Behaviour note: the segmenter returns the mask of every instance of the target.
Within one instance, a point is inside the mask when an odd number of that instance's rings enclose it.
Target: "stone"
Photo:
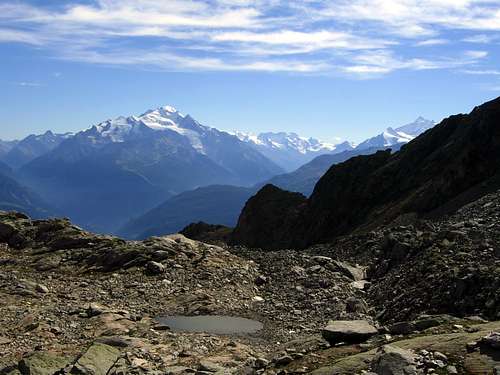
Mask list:
[[[362,343],[372,336],[378,333],[378,330],[366,320],[355,320],[351,321],[330,321],[326,327],[322,329],[322,335],[324,339],[333,345],[343,342],[350,343]]]
[[[369,281],[365,280],[361,280],[357,281],[353,281],[351,284],[352,287],[359,290],[368,290],[371,285],[371,284]]]
[[[66,367],[71,361],[70,359],[56,356],[51,354],[43,353],[35,353],[23,359],[19,362],[18,367],[22,375],[52,375],[57,372]]]
[[[279,357],[275,359],[275,364],[278,366],[284,366],[290,364],[293,360],[293,358],[292,357],[288,355],[284,355],[284,356]]]
[[[349,313],[354,313],[367,314],[368,312],[368,306],[364,300],[353,297],[351,297],[346,300],[346,311]]]
[[[196,371],[188,367],[182,366],[170,366],[166,368],[164,374],[167,375],[178,375],[190,373],[195,373]]]
[[[120,356],[120,351],[114,347],[100,343],[93,343],[88,349],[77,361],[71,370],[71,374],[106,375],[113,366]]]
[[[11,343],[12,341],[11,339],[4,337],[0,336],[0,345],[6,345]]]
[[[365,279],[366,277],[366,272],[365,268],[357,267],[351,265],[346,262],[336,261],[332,261],[334,262],[330,263],[335,270],[341,272],[341,273],[355,281],[360,281]]]
[[[448,365],[446,371],[447,369],[448,374],[458,374],[458,371],[456,367],[451,365]]]
[[[255,360],[255,368],[259,369],[263,369],[269,366],[270,362],[270,361],[264,358],[263,358],[260,357]]]
[[[392,334],[397,335],[406,335],[411,333],[415,331],[416,329],[415,325],[411,322],[410,322],[404,321],[406,322],[398,322],[393,324],[388,327],[389,332]]]
[[[371,364],[371,370],[380,375],[416,375],[418,374],[416,366],[416,355],[412,352],[390,345],[385,345],[379,349]]]
[[[491,348],[500,350],[500,333],[498,332],[493,332],[488,335],[482,338],[481,342],[491,347]]]
[[[145,265],[146,271],[148,274],[153,275],[157,275],[161,274],[165,272],[165,266],[162,264],[158,262],[152,261],[148,261]]]
[[[254,296],[252,299],[253,302],[260,303],[264,302],[264,298],[260,296]]]
[[[206,360],[201,360],[199,364],[198,369],[200,371],[204,371],[212,373],[216,373],[224,369],[223,368],[223,367],[210,361]]]
[[[86,312],[87,312],[88,317],[93,317],[98,316],[104,313],[109,311],[109,309],[102,305],[97,303],[90,303],[88,307]]]
[[[49,291],[49,290],[45,285],[41,284],[37,284],[35,288],[37,292],[45,294],[50,292]]]
[[[267,277],[263,276],[264,275],[260,275],[256,278],[255,283],[257,286],[261,286],[267,283]]]
[[[447,356],[440,352],[436,351],[432,353],[434,354],[433,355],[434,359],[439,360],[446,363],[448,360]]]

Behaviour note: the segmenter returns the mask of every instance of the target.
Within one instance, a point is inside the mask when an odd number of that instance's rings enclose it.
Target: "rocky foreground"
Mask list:
[[[0,374],[300,374],[500,374],[500,194],[496,192],[463,208],[453,216],[437,221],[419,221],[406,216],[379,230],[339,238],[333,242],[299,251],[287,250],[272,251],[212,245],[188,239],[181,235],[153,238],[139,242],[91,234],[76,227],[66,220],[34,220],[17,213],[0,213],[0,341]],[[167,315],[219,315],[251,318],[264,323],[264,329],[252,334],[223,335],[174,331],[155,319]]]

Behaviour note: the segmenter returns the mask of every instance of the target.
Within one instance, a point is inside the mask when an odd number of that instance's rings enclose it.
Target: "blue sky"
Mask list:
[[[359,141],[388,127],[404,124],[419,116],[439,120],[450,114],[470,111],[473,106],[500,95],[500,0],[348,0],[328,1],[300,0],[291,2],[279,0],[104,0],[82,1],[3,0],[0,4],[0,139],[12,139],[50,129],[60,132],[78,130],[119,115],[139,114],[150,108],[169,104],[194,117],[204,124],[226,130],[259,131],[292,131],[330,141],[338,138]]]

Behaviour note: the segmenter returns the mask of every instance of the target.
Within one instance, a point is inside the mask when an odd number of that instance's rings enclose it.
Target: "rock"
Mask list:
[[[322,335],[324,339],[333,345],[343,342],[350,343],[360,343],[365,341],[369,338],[378,333],[377,329],[365,320],[354,320],[352,321],[330,321],[326,327],[322,331]]]
[[[102,305],[97,303],[90,303],[88,308],[87,309],[87,315],[90,317],[98,316],[104,313],[109,311],[109,309]]]
[[[401,263],[411,252],[412,248],[409,244],[402,242],[396,241],[396,242],[393,246],[388,255],[390,260],[393,265]]]
[[[443,314],[441,315],[423,315],[421,316],[413,322],[416,330],[421,331],[430,328],[438,326],[449,323],[458,319],[450,315]]]
[[[257,286],[261,286],[267,283],[267,277],[263,276],[264,275],[260,275],[256,278],[255,283]]]
[[[290,364],[293,360],[293,358],[292,357],[288,355],[284,355],[284,356],[279,357],[275,359],[275,364],[278,366],[284,366]]]
[[[436,352],[438,351],[434,352],[433,351],[433,355],[434,359],[439,360],[445,363],[449,360],[448,359],[447,356],[440,352]]]
[[[254,296],[252,299],[253,302],[260,303],[264,302],[264,298],[260,296]]]
[[[44,285],[40,284],[37,284],[36,287],[36,291],[40,293],[47,294],[45,293],[49,293],[49,289]]]
[[[500,350],[500,333],[498,332],[493,332],[488,335],[484,337],[481,339],[481,343],[485,344],[491,347],[491,348]]]
[[[346,262],[337,261],[333,261],[331,264],[333,268],[355,281],[360,281],[366,278],[366,271],[364,268],[352,266]]]
[[[419,374],[416,367],[416,355],[410,351],[389,345],[385,345],[379,349],[371,364],[371,369],[379,375],[415,375]]]
[[[410,322],[404,321],[406,322],[398,322],[393,324],[388,327],[389,332],[392,334],[397,335],[406,335],[411,333],[415,331],[416,329],[415,325],[411,322]]]
[[[142,340],[134,337],[124,336],[111,336],[109,337],[102,337],[97,339],[96,342],[119,348],[134,347],[142,347],[146,344]]]
[[[324,266],[325,265],[333,261],[333,259],[329,257],[323,256],[314,256],[310,258],[312,260],[319,264]]]
[[[71,368],[71,373],[75,374],[102,375],[106,375],[113,366],[120,356],[120,351],[114,347],[100,343],[94,343],[88,349],[77,361],[75,365]]]
[[[346,300],[346,311],[349,313],[354,313],[367,314],[368,312],[368,306],[364,300],[353,297],[351,297]]]
[[[62,369],[66,367],[71,361],[70,359],[62,357],[58,357],[50,354],[44,353],[35,353],[21,360],[18,365],[19,371],[24,375],[52,375]]]
[[[201,360],[199,364],[198,368],[200,371],[204,371],[212,373],[216,373],[224,369],[223,368],[223,367],[219,365],[209,361],[205,360]]]
[[[182,366],[170,366],[166,368],[164,374],[167,375],[178,375],[191,373],[195,373],[196,371],[188,367]]]
[[[456,367],[451,365],[448,365],[446,371],[447,369],[448,374],[458,374],[458,371]]]
[[[12,340],[8,338],[0,336],[0,345],[4,345],[9,344],[13,341]]]
[[[255,360],[255,368],[258,369],[263,369],[269,366],[270,362],[270,361],[264,358],[260,357]]]
[[[162,264],[158,262],[152,261],[148,261],[145,265],[146,271],[148,274],[153,275],[157,275],[161,274],[165,272],[165,266]]]
[[[351,284],[352,287],[356,289],[363,290],[368,290],[371,284],[369,281],[365,280],[360,280],[358,281],[353,281]]]

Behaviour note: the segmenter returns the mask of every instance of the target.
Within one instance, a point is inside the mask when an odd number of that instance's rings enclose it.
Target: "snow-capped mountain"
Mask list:
[[[341,152],[352,149],[353,145],[349,142],[345,142],[338,144],[327,143],[314,138],[308,138],[302,137],[295,133],[277,132],[271,132],[261,133],[257,135],[240,132],[233,133],[241,140],[247,143],[287,171],[291,171],[312,160],[317,156],[324,154]]]
[[[360,149],[387,147],[407,143],[415,138],[422,133],[436,125],[435,121],[428,120],[422,117],[418,117],[414,122],[401,126],[395,129],[389,127],[382,133],[374,137],[370,138],[359,144],[356,149],[362,150]]]
[[[165,106],[144,113],[138,116],[120,117],[97,124],[68,138],[51,151],[27,164],[21,170],[21,174],[31,186],[38,186],[43,198],[58,205],[65,214],[80,224],[98,231],[110,232],[132,217],[140,214],[174,194],[210,184],[228,184],[249,186],[283,172],[281,168],[252,147],[235,136],[201,124],[188,115],[183,115],[173,107]]]
[[[2,155],[0,155],[0,159],[11,167],[14,168],[18,168],[40,156],[54,149],[63,141],[69,138],[73,135],[72,133],[56,134],[49,130],[49,131],[39,135],[31,135],[19,141],[5,142],[4,143],[8,148],[6,152]]]

